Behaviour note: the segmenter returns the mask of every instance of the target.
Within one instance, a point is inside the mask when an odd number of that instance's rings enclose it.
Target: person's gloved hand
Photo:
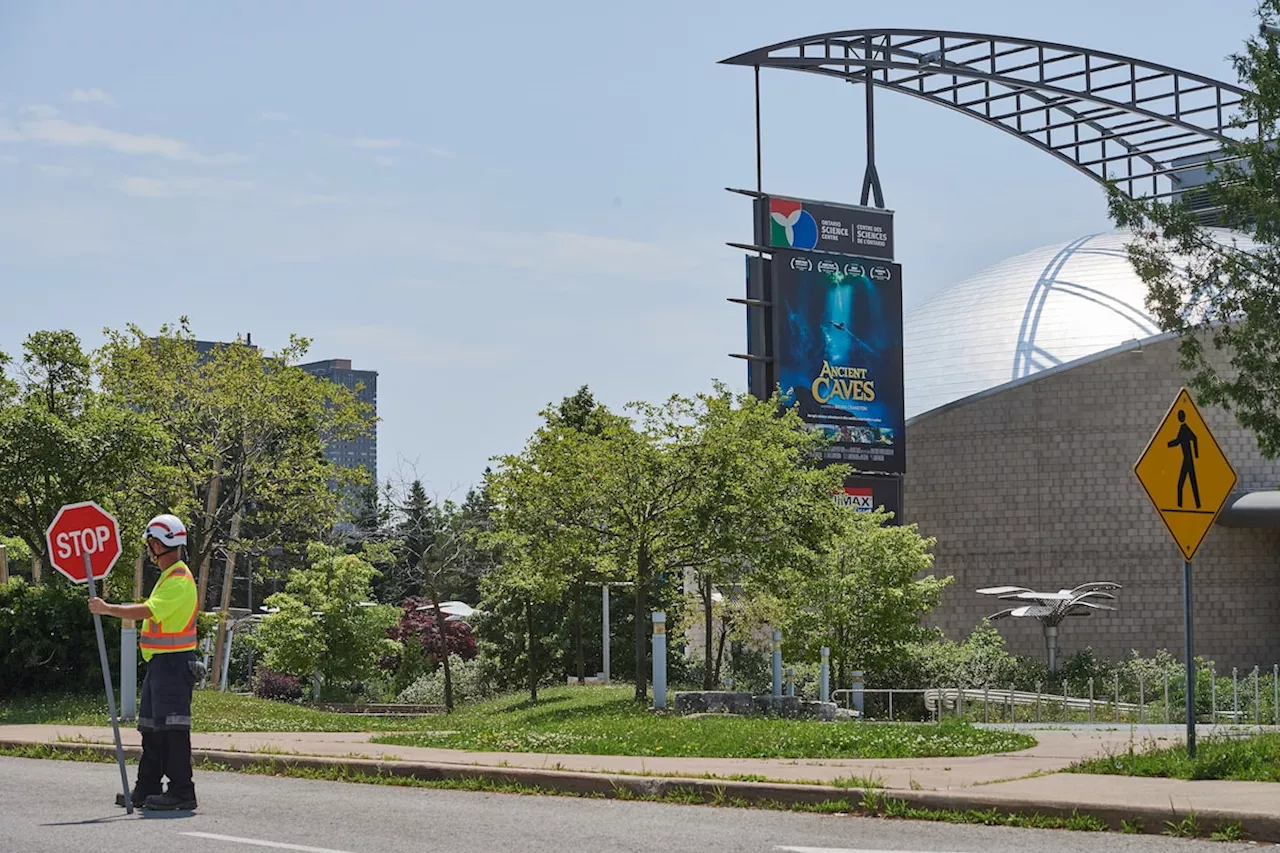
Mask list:
[[[204,678],[207,672],[207,668],[203,662],[199,660],[193,660],[188,662],[188,667],[193,680],[198,682]]]

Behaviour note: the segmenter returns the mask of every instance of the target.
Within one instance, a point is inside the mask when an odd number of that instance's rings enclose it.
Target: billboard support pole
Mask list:
[[[875,135],[873,71],[869,62],[866,70],[865,95],[866,153],[866,163],[860,203],[867,207],[873,193],[876,207],[885,208],[882,190],[875,162]],[[869,42],[866,49],[868,61],[872,58],[872,48]]]
[[[762,142],[761,119],[760,71],[758,65],[754,69],[755,99],[755,130],[756,152],[757,192],[762,193]]]

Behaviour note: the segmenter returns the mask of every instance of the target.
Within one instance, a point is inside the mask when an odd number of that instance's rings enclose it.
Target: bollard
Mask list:
[[[137,692],[137,629],[133,627],[121,627],[121,721],[132,721],[136,719]],[[123,624],[134,625],[133,620],[124,620]]]
[[[1252,702],[1254,722],[1255,726],[1260,725],[1260,718],[1261,714],[1260,703],[1259,667],[1255,665],[1252,675],[1253,685],[1253,698]]]
[[[1036,714],[1035,721],[1040,724],[1041,721],[1041,703],[1042,683],[1037,681],[1036,686]]]
[[[1216,669],[1212,668],[1210,670],[1211,698],[1211,724],[1216,726],[1217,720],[1216,689]]]
[[[611,675],[610,619],[610,593],[608,584],[602,584],[602,683],[609,683]]]
[[[1094,721],[1095,695],[1095,679],[1091,676],[1089,680],[1089,704],[1088,721],[1093,724]]]
[[[782,635],[780,631],[774,630],[772,633],[772,675],[771,692],[774,697],[782,697],[782,664],[781,641]]]
[[[1144,724],[1145,720],[1145,689],[1144,678],[1139,674],[1139,725]]]
[[[862,717],[864,713],[864,672],[860,670],[856,670],[852,672],[852,684],[851,697],[853,705],[859,716]]]
[[[819,678],[819,698],[820,702],[825,703],[829,701],[829,680],[830,674],[829,651],[829,647],[822,647],[820,651],[821,655],[821,660]]]
[[[1239,724],[1239,703],[1238,680],[1238,668],[1232,667],[1233,693],[1233,723]]]
[[[1164,681],[1164,720],[1165,724],[1168,724],[1170,720],[1170,712],[1169,708],[1170,702],[1170,692],[1169,685],[1170,679],[1169,674],[1166,670]]]
[[[785,674],[786,696],[791,697],[795,697],[795,690],[794,667],[786,667]]]
[[[654,709],[664,709],[666,705],[667,682],[666,675],[666,653],[665,612],[653,612],[652,616],[653,624],[653,675]]]
[[[984,723],[989,723],[989,685],[984,685],[983,700],[984,698]]]
[[[1120,694],[1119,683],[1119,674],[1117,673],[1114,679],[1114,688],[1113,701],[1115,722],[1119,722],[1120,718],[1119,699]]]
[[[1016,716],[1016,709],[1014,693],[1015,691],[1015,685],[1010,683],[1009,694],[1009,718],[1011,723],[1015,728],[1017,723]]]
[[[1068,684],[1064,677],[1062,689],[1063,705],[1063,721],[1065,722],[1069,720],[1068,711]]]

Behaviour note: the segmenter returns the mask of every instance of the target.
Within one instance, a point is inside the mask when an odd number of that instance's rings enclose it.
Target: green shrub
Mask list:
[[[454,701],[458,704],[481,700],[496,694],[499,686],[485,676],[484,661],[480,657],[466,661],[454,655],[450,655],[450,667]],[[434,671],[423,675],[396,697],[398,703],[411,704],[444,705],[444,670],[442,665]]]
[[[0,586],[0,698],[37,693],[102,691],[103,685],[99,655],[93,620],[87,608],[87,592],[59,578],[40,585],[33,585],[20,577]],[[103,617],[104,638],[112,672],[119,672],[120,621]]]
[[[771,652],[759,650],[744,644],[736,644],[724,667],[725,674],[731,681],[731,690],[758,694],[768,694],[771,690],[772,669]]]

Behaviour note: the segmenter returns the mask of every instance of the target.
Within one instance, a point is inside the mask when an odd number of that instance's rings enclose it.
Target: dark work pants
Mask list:
[[[194,652],[154,654],[148,665],[142,688],[137,727],[142,734],[142,755],[139,761],[136,791],[139,796],[163,793],[162,777],[169,779],[168,794],[183,799],[194,799],[195,791],[192,778],[190,733],[191,721],[191,700],[195,679],[188,664],[197,658]]]

